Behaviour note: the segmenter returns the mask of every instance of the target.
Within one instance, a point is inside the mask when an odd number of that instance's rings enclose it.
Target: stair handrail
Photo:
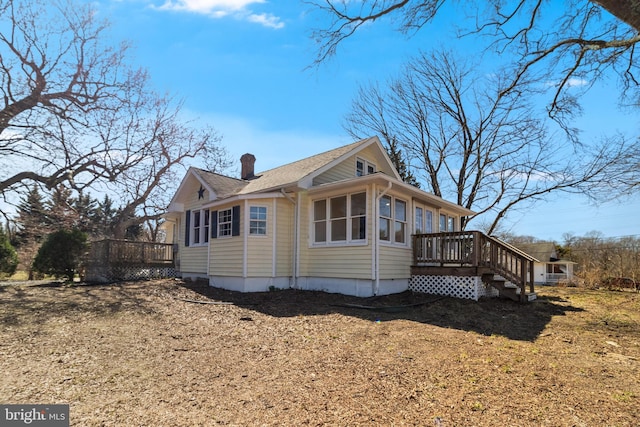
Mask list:
[[[515,272],[499,259],[492,256],[488,266],[507,279],[517,285],[520,289],[520,299],[526,300],[526,286],[529,282],[530,293],[534,293],[534,263],[536,260],[530,255],[497,238],[478,232],[482,237],[490,246],[489,250],[492,255],[496,252],[490,247],[493,246],[505,250],[510,255],[514,255],[520,260],[520,271]]]
[[[521,255],[529,260],[533,262],[538,262],[538,260],[527,253],[523,251],[517,247],[494,236],[487,235],[487,237],[489,237],[499,242],[503,245],[509,248],[513,251]]]

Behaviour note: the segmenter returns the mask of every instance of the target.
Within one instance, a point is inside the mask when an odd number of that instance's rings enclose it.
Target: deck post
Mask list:
[[[473,243],[472,241],[473,248],[473,252],[471,262],[473,267],[477,267],[479,266],[481,246],[480,241],[480,236],[478,232],[474,231],[473,233],[472,231],[472,235]]]
[[[533,293],[535,292],[534,281],[534,264],[532,261],[528,261],[529,267],[529,276],[530,292]]]

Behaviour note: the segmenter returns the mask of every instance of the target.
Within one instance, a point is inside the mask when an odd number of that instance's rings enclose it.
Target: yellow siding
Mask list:
[[[199,247],[183,247],[180,257],[180,271],[187,273],[206,273],[207,267],[207,246],[201,246]]]
[[[267,213],[267,228],[265,236],[253,235],[247,234],[248,255],[247,260],[247,277],[271,277],[273,269],[273,218],[273,199],[257,199],[255,200],[250,200],[247,204],[243,204],[241,208],[244,210],[246,205],[247,213],[250,206],[257,206],[266,207]],[[248,229],[243,228],[242,233],[249,233]]]
[[[380,151],[377,147],[377,145],[372,145],[358,153],[357,157],[361,158],[367,161],[376,165],[377,171],[382,172],[388,175],[393,176],[393,171],[390,166],[389,166],[385,157]],[[355,155],[352,162],[355,172]]]
[[[391,190],[386,194],[406,202],[406,217],[407,221],[406,226],[407,231],[406,238],[409,245],[405,246],[397,244],[390,244],[383,242],[380,243],[379,268],[380,279],[397,279],[410,277],[410,267],[412,260],[412,250],[410,245],[413,226],[413,204],[411,198],[400,192]]]
[[[380,278],[381,280],[390,279],[400,279],[410,277],[410,268],[412,257],[412,252],[410,247],[398,247],[381,244],[380,247],[379,268]]]
[[[268,236],[259,237],[249,236],[248,248],[247,271],[248,277],[272,277],[273,264],[272,257],[273,253],[272,236],[272,232]]]
[[[241,225],[240,232],[241,236],[226,237],[210,239],[210,257],[209,274],[216,276],[236,276],[241,277],[243,273],[243,262],[244,230]],[[218,211],[231,208],[236,205],[240,204],[240,224],[244,223],[244,208],[242,203],[235,203],[214,208]]]
[[[288,199],[277,199],[277,221],[276,244],[276,276],[291,276],[293,273],[292,264],[293,250],[294,210],[293,205]]]
[[[371,211],[371,192],[367,190],[368,194],[367,213],[367,244],[359,245],[331,245],[314,247],[310,245],[310,199],[306,193],[302,194],[300,205],[301,214],[300,267],[299,276],[365,279],[372,279],[372,239],[373,227]],[[324,197],[314,195],[314,199]],[[365,190],[360,188],[353,192]]]
[[[307,192],[300,192],[297,199],[299,212],[299,227],[298,225],[299,234],[298,238],[299,244],[299,268],[298,275],[303,276],[308,276],[309,264],[309,244],[310,238],[309,234],[310,214],[309,208],[310,204],[310,200]]]
[[[393,171],[389,165],[385,157],[380,151],[376,145],[372,145],[354,155],[349,157],[337,165],[316,177],[313,181],[313,185],[317,185],[344,180],[356,177],[356,157],[375,165],[377,171],[393,176]]]
[[[200,183],[195,179],[191,179],[184,190],[189,196],[185,203],[185,212],[182,214],[178,223],[178,230],[180,246],[179,248],[180,254],[180,271],[187,273],[207,273],[207,260],[208,246],[206,245],[185,247],[185,226],[186,210],[191,211],[201,209],[203,204],[208,201],[208,193],[201,199],[198,198],[198,191],[200,187]]]
[[[357,176],[355,174],[356,170],[355,156],[351,156],[351,157],[316,177],[313,181],[313,185],[317,185],[353,178]]]
[[[220,276],[242,276],[243,270],[242,266],[243,258],[243,239],[241,235],[229,238],[223,238],[211,239],[210,262],[209,274]]]
[[[337,246],[314,248],[309,248],[309,259],[312,261],[308,263],[305,276],[363,279],[371,279],[372,275],[371,266],[371,245],[364,246]]]

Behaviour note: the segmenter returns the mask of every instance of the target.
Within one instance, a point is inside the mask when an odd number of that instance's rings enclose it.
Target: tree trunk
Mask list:
[[[591,0],[595,3],[599,5],[620,20],[628,24],[635,29],[640,32],[640,0],[623,1],[617,0]]]

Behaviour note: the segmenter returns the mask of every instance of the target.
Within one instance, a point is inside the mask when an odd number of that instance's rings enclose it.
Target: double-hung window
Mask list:
[[[330,219],[329,223],[330,235],[330,240],[334,242],[343,241],[347,241],[347,196],[342,196],[329,199],[329,205]]]
[[[202,211],[198,210],[193,212],[193,244],[199,244],[201,239],[201,212]]]
[[[315,200],[313,208],[313,223],[312,227],[314,244],[331,243],[338,243],[357,242],[366,240],[366,193],[362,192],[334,197],[326,199]]]
[[[376,172],[376,165],[365,160],[360,158],[356,158],[356,176],[363,176],[368,174],[372,174]]]
[[[209,219],[210,214],[208,208],[203,210],[197,210],[191,211],[191,224],[189,232],[190,238],[190,244],[196,245],[205,244],[209,242]]]
[[[455,231],[455,217],[444,215],[446,214],[440,214],[439,229],[440,232],[451,232]]]
[[[250,206],[250,216],[249,235],[267,235],[267,208],[262,206]]]
[[[415,224],[414,228],[416,234],[425,233],[431,233],[432,229],[433,213],[428,209],[421,207],[415,207]]]
[[[202,240],[206,243],[210,242],[209,241],[209,237],[210,217],[210,213],[208,209],[205,209],[202,214],[203,218],[203,231],[202,235],[203,239]]]
[[[232,209],[225,209],[218,212],[218,224],[217,237],[226,237],[232,235]]]
[[[379,237],[381,241],[386,241],[392,243],[406,244],[407,218],[407,203],[403,200],[390,196],[384,196],[380,198],[379,212],[380,216],[379,221]]]

